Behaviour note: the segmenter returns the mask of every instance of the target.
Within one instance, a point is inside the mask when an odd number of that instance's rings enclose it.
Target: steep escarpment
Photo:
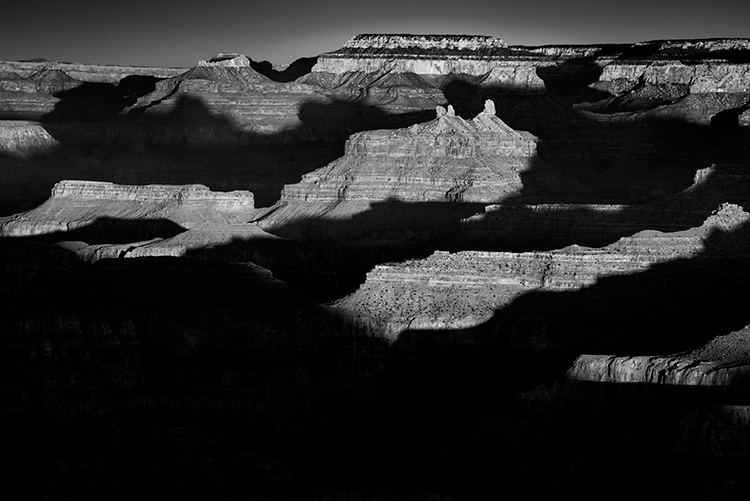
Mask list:
[[[716,94],[746,94],[750,85],[748,74],[749,64],[747,55],[750,44],[747,39],[711,39],[705,40],[686,40],[654,41],[631,44],[609,45],[577,51],[565,47],[529,48],[536,53],[540,51],[556,59],[556,65],[543,68],[540,72],[549,92],[568,104],[602,113],[640,110],[672,103],[691,95]]]
[[[213,192],[201,185],[178,186],[163,185],[125,186],[105,182],[83,181],[63,181],[56,184],[48,201],[32,211],[7,218],[0,223],[0,231],[4,237],[25,237],[38,236],[42,238],[60,240],[82,240],[91,243],[118,243],[135,242],[159,236],[174,236],[187,228],[210,224],[226,225],[253,213],[253,195],[249,191],[224,193]]]
[[[447,110],[438,107],[437,120],[405,129],[371,131],[355,134],[348,139],[344,157],[324,168],[305,175],[300,183],[285,188],[282,192],[282,202],[308,201],[341,201],[393,199],[416,202],[440,202],[457,201],[474,202],[499,201],[521,188],[519,173],[527,169],[536,149],[535,138],[530,134],[513,130],[496,117],[493,103],[488,100],[485,111],[472,120],[467,121],[455,116],[452,107]]]
[[[379,265],[368,274],[366,282],[354,293],[334,304],[363,319],[368,319],[388,338],[395,339],[404,330],[466,329],[479,326],[500,336],[498,322],[515,331],[512,345],[532,347],[565,347],[588,342],[608,344],[607,335],[601,334],[599,339],[591,339],[587,333],[559,329],[559,339],[547,333],[548,327],[534,326],[542,319],[522,306],[507,313],[508,319],[498,316],[497,312],[528,292],[550,293],[578,291],[590,301],[598,302],[602,316],[591,313],[577,321],[591,324],[583,331],[607,332],[621,342],[613,327],[629,318],[638,322],[629,310],[607,309],[608,282],[624,282],[628,276],[649,273],[656,265],[674,262],[687,264],[687,260],[701,256],[718,267],[732,260],[740,267],[713,277],[701,275],[699,279],[710,281],[704,286],[713,288],[723,280],[730,280],[725,290],[730,291],[741,283],[747,272],[747,249],[742,246],[708,251],[707,244],[716,232],[744,231],[750,216],[737,206],[723,205],[701,227],[676,233],[644,231],[600,249],[574,246],[551,252],[485,252],[467,251],[452,253],[440,251],[426,259]],[[655,298],[671,296],[675,281],[681,282],[682,264],[665,271],[658,288],[651,287],[643,293]],[[615,312],[627,318],[614,317]]]
[[[437,108],[437,119],[427,123],[415,125],[406,129],[369,131],[353,135],[348,139],[344,156],[331,164],[304,176],[302,182],[284,187],[281,200],[258,224],[265,229],[291,234],[311,225],[309,220],[316,219],[322,225],[345,225],[353,217],[368,218],[366,212],[379,203],[404,206],[407,211],[409,204],[431,204],[435,211],[457,210],[456,204],[501,201],[522,189],[520,174],[529,167],[536,150],[536,140],[531,134],[515,131],[506,125],[495,115],[493,102],[488,101],[484,111],[471,121],[455,116],[452,108]],[[365,229],[376,232],[395,228],[364,227],[358,222],[360,232]]]
[[[451,74],[481,75],[485,84],[505,85],[509,88],[515,87],[519,92],[536,93],[543,92],[544,84],[536,74],[536,69],[553,63],[549,58],[521,49],[509,48],[500,38],[486,36],[450,35],[401,35],[366,34],[353,37],[339,50],[321,54],[309,78],[321,79],[332,78],[327,75],[339,75],[351,72],[372,73],[411,73],[431,79]]]

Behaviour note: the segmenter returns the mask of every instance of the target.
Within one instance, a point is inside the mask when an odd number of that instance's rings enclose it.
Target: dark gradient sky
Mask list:
[[[131,65],[190,66],[219,52],[240,52],[254,59],[282,63],[336,49],[357,33],[441,33],[494,35],[513,45],[525,44],[630,42],[672,38],[750,37],[750,0],[623,0],[616,2],[585,0],[450,0],[374,0],[359,3],[345,0],[310,1],[288,0],[255,1],[218,0],[202,1],[180,0],[84,0],[52,1],[22,0],[0,10],[0,59],[17,60],[39,58],[78,62]]]

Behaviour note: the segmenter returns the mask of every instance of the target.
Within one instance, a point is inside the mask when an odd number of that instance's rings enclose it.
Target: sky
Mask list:
[[[372,0],[365,2],[350,0],[200,0],[69,0],[22,0],[0,10],[0,60],[23,60],[35,58],[85,63],[174,67],[189,67],[220,52],[238,52],[258,61],[267,60],[279,64],[337,49],[353,36],[362,33],[410,33],[491,35],[501,38],[510,45],[625,43],[660,39],[689,38],[750,37],[750,0],[635,0],[611,2],[604,0]]]

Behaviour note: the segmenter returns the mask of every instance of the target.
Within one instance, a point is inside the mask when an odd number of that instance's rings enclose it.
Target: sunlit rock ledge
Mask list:
[[[452,73],[487,75],[485,83],[501,83],[531,91],[544,91],[544,83],[536,74],[536,67],[555,64],[548,57],[521,49],[508,48],[501,39],[487,36],[449,35],[357,35],[338,50],[322,54],[313,68],[313,73],[329,73],[338,74],[355,71],[366,72],[391,71],[399,73],[411,72],[420,75],[446,75]]]
[[[717,231],[728,234],[741,228],[750,221],[750,215],[736,204],[722,204],[701,226],[680,232],[643,231],[600,249],[574,245],[551,252],[499,252],[465,251],[451,253],[439,250],[426,259],[376,265],[358,290],[333,304],[360,318],[367,318],[386,338],[395,339],[406,329],[453,329],[475,327],[490,320],[496,312],[523,294],[532,291],[563,292],[590,288],[606,277],[626,276],[642,273],[659,264],[699,257],[719,260],[748,255],[745,249],[736,249],[731,254],[705,255],[705,242]],[[673,289],[668,280],[649,290],[649,294],[666,294]],[[679,275],[685,271],[675,269],[666,272],[665,277],[670,274]],[[600,320],[593,313],[589,320],[593,325]],[[715,281],[725,281],[729,277],[716,275]],[[603,300],[593,288],[588,294]]]
[[[72,235],[66,239],[106,242],[135,242],[158,236],[172,237],[187,228],[195,228],[210,224],[217,228],[226,227],[250,218],[255,212],[253,194],[249,191],[215,192],[202,185],[119,185],[107,182],[66,180],[57,183],[53,189],[51,198],[35,209],[6,218],[0,218],[0,237],[25,237],[58,234],[55,240],[64,240],[64,234],[78,230],[83,232],[78,235]]]
[[[229,192],[214,192],[207,187],[199,184],[185,185],[121,185],[108,182],[86,181],[74,181],[66,180],[56,184],[52,191],[52,199],[66,198],[78,200],[108,200],[146,202],[166,202],[180,205],[185,204],[198,204],[209,201],[216,210],[250,209],[254,208],[253,194],[248,191],[241,190]]]
[[[493,102],[488,100],[483,111],[473,119],[467,120],[455,115],[452,107],[437,107],[437,119],[402,129],[369,131],[353,134],[346,143],[344,156],[325,167],[304,175],[300,183],[285,186],[282,192],[282,202],[398,199],[408,201],[447,201],[459,199],[466,201],[484,201],[499,200],[522,187],[519,173],[527,169],[536,149],[536,138],[529,133],[513,130],[496,116]]]
[[[395,34],[359,34],[347,41],[341,50],[362,49],[367,51],[381,49],[407,49],[415,51],[422,50],[438,50],[442,51],[506,49],[508,45],[501,39],[493,36],[475,35]]]

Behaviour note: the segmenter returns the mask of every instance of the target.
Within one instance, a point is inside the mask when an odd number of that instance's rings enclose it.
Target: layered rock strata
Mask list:
[[[565,377],[570,380],[606,383],[645,383],[665,385],[702,386],[721,388],[728,392],[742,393],[747,391],[747,386],[750,382],[750,329],[746,328],[723,336],[716,337],[703,346],[691,351],[665,356],[650,356],[582,355],[577,357]]]
[[[398,35],[364,34],[353,37],[341,49],[321,55],[312,70],[313,75],[342,74],[349,72],[411,73],[428,77],[452,74],[483,75],[483,83],[516,87],[526,92],[538,93],[544,91],[544,83],[536,74],[537,67],[554,64],[547,58],[522,49],[509,48],[500,38],[486,36],[450,35]]]
[[[58,240],[73,240],[76,229],[80,240],[92,239],[104,243],[111,237],[116,242],[128,242],[140,240],[128,234],[139,227],[162,227],[171,237],[187,228],[210,224],[226,225],[254,214],[253,193],[238,191],[228,193],[214,192],[202,185],[178,186],[163,185],[125,186],[106,182],[84,181],[63,181],[56,184],[48,201],[32,211],[7,218],[0,223],[0,233],[6,237],[41,236],[55,234]],[[124,235],[118,235],[118,228],[124,231]],[[65,233],[71,233],[67,239]]]
[[[436,120],[399,130],[375,130],[352,135],[347,142],[344,156],[327,166],[305,175],[300,183],[284,186],[279,204],[257,223],[265,229],[292,234],[287,227],[297,222],[304,224],[315,218],[321,224],[337,224],[371,209],[372,204],[401,205],[407,212],[409,204],[431,204],[440,212],[439,204],[446,204],[446,208],[455,208],[451,203],[472,203],[503,200],[522,189],[521,173],[528,169],[535,154],[537,140],[531,134],[515,131],[506,125],[496,116],[492,101],[487,101],[484,111],[472,120],[465,120],[455,115],[452,108],[438,107]]]
[[[748,51],[749,39],[714,39],[710,40],[686,40],[656,41],[596,47],[555,47],[527,48],[533,52],[545,54],[556,60],[556,66],[541,68],[540,75],[545,81],[547,91],[557,96],[562,102],[601,113],[608,113],[651,108],[676,102],[688,96],[746,94],[750,86]]]
[[[360,318],[369,319],[387,338],[396,339],[403,330],[437,330],[464,329],[483,325],[490,330],[497,329],[492,322],[497,312],[525,293],[535,291],[552,293],[591,290],[587,295],[598,298],[597,285],[604,279],[614,280],[644,273],[660,263],[679,262],[706,254],[707,242],[718,233],[743,231],[750,218],[740,207],[725,203],[699,228],[673,233],[644,231],[600,249],[573,246],[550,252],[487,252],[467,251],[452,253],[439,251],[426,259],[379,265],[368,274],[365,283],[353,294],[336,302],[336,306],[347,310]],[[525,333],[523,323],[535,319],[518,317],[514,322],[519,322],[514,345],[534,347],[568,346],[590,341],[587,335],[581,340],[553,340],[544,334]],[[726,264],[723,259],[747,256],[748,250],[740,246],[727,253],[711,256],[720,266]],[[649,291],[650,295],[658,296],[668,294],[675,276],[663,278],[663,289]],[[601,318],[592,316],[592,325],[600,326]],[[576,337],[577,333],[568,331],[567,336]]]
[[[484,111],[471,121],[456,117],[452,107],[438,107],[436,120],[404,129],[368,131],[352,135],[346,143],[344,156],[330,165],[303,176],[300,183],[285,187],[282,193],[282,202],[295,202],[375,200],[393,199],[414,202],[442,202],[457,201],[474,202],[499,201],[523,187],[519,173],[527,169],[536,149],[536,140],[530,133],[513,131],[496,116],[493,103],[488,101]]]

